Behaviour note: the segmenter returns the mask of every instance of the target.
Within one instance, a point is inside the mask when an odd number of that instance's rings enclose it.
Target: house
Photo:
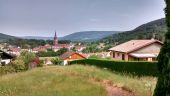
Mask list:
[[[36,53],[41,52],[47,52],[47,48],[44,46],[40,46],[35,48],[34,49],[33,47],[32,52]]]
[[[11,61],[11,60],[15,57],[5,52],[0,50],[0,67],[2,65],[3,66],[10,63]]]
[[[77,45],[74,47],[77,52],[82,52],[83,50],[83,49],[87,48],[85,46]]]
[[[68,61],[72,61],[77,60],[86,59],[86,57],[81,54],[80,54],[76,52],[67,52],[65,53],[59,57],[61,61],[62,59],[64,62],[63,63],[64,65],[68,64]]]
[[[112,51],[111,52],[111,57],[117,60],[133,61],[155,61],[158,55],[163,44],[163,43],[157,40],[151,39],[153,40],[131,40],[122,44],[116,46],[108,50]]]
[[[19,56],[21,51],[21,49],[17,47],[11,47],[13,48],[9,48],[7,51],[8,54],[13,54],[11,55]]]

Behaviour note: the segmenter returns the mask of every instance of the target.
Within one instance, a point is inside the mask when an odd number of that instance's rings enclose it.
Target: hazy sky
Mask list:
[[[147,22],[165,17],[163,9],[165,7],[164,0],[0,0],[0,33],[10,34],[16,36],[53,36],[55,29],[59,36],[63,36],[74,32],[83,31],[91,31],[89,30],[98,31],[111,30],[116,31],[129,30],[133,29],[138,26]]]

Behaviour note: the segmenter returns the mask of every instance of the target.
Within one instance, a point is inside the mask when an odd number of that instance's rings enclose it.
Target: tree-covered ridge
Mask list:
[[[1,33],[0,34],[0,42],[2,42],[9,39],[19,39],[16,37],[12,36]]]
[[[113,44],[117,42],[120,43],[128,41],[132,39],[152,39],[150,38],[154,37],[159,40],[163,41],[164,39],[164,35],[166,31],[167,28],[165,22],[165,18],[161,18],[163,19],[156,20],[142,25],[131,31],[126,31],[121,33],[113,34],[113,35],[102,39],[101,42],[107,43],[110,44],[110,43]]]

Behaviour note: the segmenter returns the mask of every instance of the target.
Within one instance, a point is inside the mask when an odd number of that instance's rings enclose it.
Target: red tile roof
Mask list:
[[[66,52],[59,57],[59,58],[63,60],[69,58],[71,55],[76,54],[80,55],[82,57],[87,58],[85,56],[76,52]]]
[[[51,47],[54,49],[63,48],[69,48],[71,46],[67,44],[57,44]]]
[[[42,52],[47,51],[47,48],[43,46],[38,47],[31,49],[34,51]]]
[[[163,43],[157,40],[131,40],[129,41],[124,43],[116,46],[108,50],[120,52],[127,53],[137,50],[141,48],[149,45],[154,43],[158,43],[162,45]]]
[[[9,48],[8,51],[16,52],[20,52],[21,49],[19,48]]]

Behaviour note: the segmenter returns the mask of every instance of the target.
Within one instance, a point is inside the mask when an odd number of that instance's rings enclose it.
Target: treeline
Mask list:
[[[20,46],[22,48],[33,48],[38,46],[42,46],[43,45],[48,44],[52,45],[53,44],[53,40],[43,40],[29,39],[10,39],[5,41],[6,43],[11,45]],[[59,40],[59,43],[62,44],[68,44],[72,41],[64,40]]]
[[[105,38],[99,41],[100,42],[102,42],[108,44],[114,44],[121,43],[134,39],[149,39],[154,38],[161,41],[164,41],[164,34],[166,33],[166,29],[167,29],[165,22],[165,19],[163,19],[165,18],[161,19],[147,23],[148,24],[144,24],[131,31],[128,31],[120,33],[114,34],[111,36]]]
[[[41,57],[54,57],[59,56],[63,54],[69,50],[67,48],[63,48],[57,51],[56,52],[52,50],[48,50],[47,52],[40,52],[36,53],[36,56]]]

